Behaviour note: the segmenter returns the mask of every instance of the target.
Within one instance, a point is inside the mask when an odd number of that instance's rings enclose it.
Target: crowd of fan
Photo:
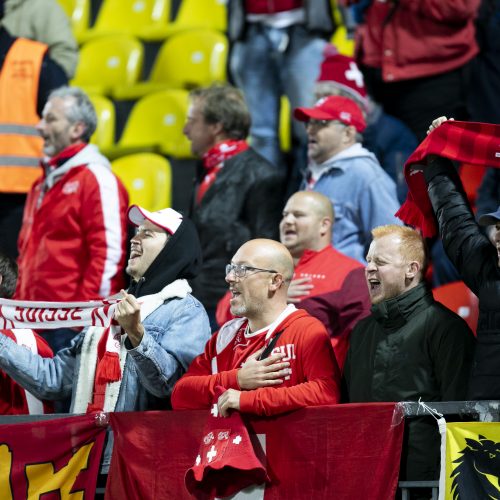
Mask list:
[[[402,166],[427,133],[454,127],[443,115],[461,120],[494,121],[487,92],[470,91],[471,83],[495,46],[476,42],[475,19],[491,22],[485,13],[495,2],[465,1],[342,1],[358,20],[356,60],[340,54],[325,40],[333,28],[328,1],[286,0],[272,2],[230,1],[228,5],[232,76],[238,87],[222,84],[192,91],[184,131],[200,164],[187,215],[169,208],[155,212],[128,204],[128,194],[107,160],[89,140],[96,127],[96,114],[88,97],[81,89],[60,86],[71,74],[71,60],[46,51],[47,46],[26,40],[5,22],[0,30],[0,176],[11,180],[2,185],[0,227],[2,242],[11,240],[20,226],[18,267],[12,259],[12,245],[5,243],[0,261],[0,296],[25,301],[85,301],[120,295],[115,317],[121,329],[114,337],[109,327],[22,333],[6,330],[0,339],[1,407],[4,413],[30,413],[32,396],[45,404],[35,408],[51,412],[51,402],[71,398],[70,412],[209,408],[218,385],[226,389],[217,402],[222,416],[234,410],[268,416],[307,406],[347,402],[488,399],[500,398],[500,314],[497,303],[500,290],[500,186],[496,168],[486,172],[477,200],[479,224],[473,214],[450,156],[426,156],[421,165],[441,237],[428,241],[394,216],[409,191]],[[424,418],[412,421],[401,478],[435,480],[438,466],[437,429]],[[464,320],[434,300],[430,288],[433,276],[450,269],[480,298],[480,316],[476,338]],[[280,95],[287,94],[293,107],[294,148],[289,168],[279,148],[278,114]],[[38,177],[36,150],[42,146],[42,176]],[[118,366],[112,369],[112,341],[116,341]],[[428,244],[435,245],[431,273]],[[138,227],[127,246],[129,227]],[[104,467],[108,464],[112,444],[108,446]]]

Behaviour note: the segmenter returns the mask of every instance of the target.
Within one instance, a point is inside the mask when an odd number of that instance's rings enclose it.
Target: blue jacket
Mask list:
[[[408,158],[418,146],[418,142],[415,135],[403,122],[396,118],[385,113],[377,104],[374,112],[369,116],[367,126],[363,133],[363,146],[369,151],[374,153],[379,161],[381,166],[389,175],[393,179],[397,186],[397,194],[400,204],[405,201],[408,189],[403,170],[404,164]]]
[[[314,186],[313,190],[328,196],[332,202],[335,212],[335,221],[333,229],[332,244],[339,251],[365,264],[365,256],[371,241],[371,231],[375,226],[390,224],[402,224],[394,215],[400,206],[397,199],[395,183],[381,167],[374,154],[363,148],[361,144],[357,143],[319,166],[324,169]],[[302,189],[307,189],[307,184],[304,180]]]
[[[138,347],[128,349],[119,390],[115,411],[128,411],[151,410],[169,407],[169,400],[174,384],[186,371],[193,358],[202,352],[211,334],[207,314],[198,300],[189,294],[184,298],[175,298],[167,301],[148,316],[143,323],[145,330],[144,336]],[[74,338],[70,346],[58,352],[54,358],[44,358],[15,343],[8,337],[0,335],[0,367],[23,387],[40,399],[57,400],[72,396],[71,412],[73,412],[80,362],[82,344],[88,329]],[[103,465],[104,470],[109,464],[112,445],[109,441],[105,454]]]

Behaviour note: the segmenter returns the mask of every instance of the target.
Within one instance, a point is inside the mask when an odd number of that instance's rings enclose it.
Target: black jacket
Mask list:
[[[278,169],[250,148],[226,161],[223,168],[218,174],[215,181],[205,194],[199,206],[193,201],[191,215],[199,234],[203,255],[203,264],[198,276],[192,283],[193,293],[203,304],[207,308],[215,308],[217,303],[227,290],[228,286],[225,280],[225,267],[242,244],[251,239],[259,238],[277,239],[283,203],[283,187],[284,181]],[[194,191],[194,201],[203,172],[201,172]]]
[[[335,25],[331,6],[329,0],[304,0],[304,7],[306,11],[306,18],[305,27],[308,31],[316,33],[325,38],[330,38],[335,30]],[[228,5],[228,37],[231,42],[235,42],[244,38],[246,25],[244,0],[229,0]]]
[[[438,158],[424,169],[424,174],[428,187],[429,196],[438,222],[440,233],[446,253],[461,275],[464,282],[479,299],[479,315],[477,331],[477,344],[470,389],[471,399],[500,399],[500,272],[496,250],[489,240],[483,235],[473,215],[457,174],[450,161],[442,158]]]
[[[372,314],[358,323],[352,333],[344,370],[344,398],[350,402],[379,402],[402,401],[445,401],[466,399],[475,340],[472,333],[463,319],[434,300],[432,294],[423,283],[397,297],[372,306]],[[405,444],[407,451],[403,459],[401,478],[413,480],[429,480],[438,478],[439,448],[440,441],[436,423],[432,417],[409,419]]]

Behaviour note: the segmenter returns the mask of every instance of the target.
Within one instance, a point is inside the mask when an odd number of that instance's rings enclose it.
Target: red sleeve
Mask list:
[[[311,328],[303,329],[298,338],[297,354],[298,368],[302,370],[304,382],[286,387],[271,387],[261,388],[249,391],[242,391],[240,397],[240,411],[248,413],[269,416],[309,406],[328,405],[337,404],[340,400],[340,373],[329,338],[324,328],[319,321],[315,320]],[[289,382],[293,385],[293,379]]]
[[[175,384],[171,398],[171,403],[174,410],[201,409],[209,408],[212,404],[214,396],[214,391],[216,386],[221,386],[227,389],[232,388],[240,390],[237,379],[238,368],[213,374],[211,368],[211,362],[216,352],[216,344],[217,334],[216,332],[206,344],[205,351],[194,359],[185,375]]]
[[[87,299],[105,297],[117,292],[122,285],[121,277],[125,256],[126,232],[126,211],[128,203],[128,196],[123,186],[109,169],[104,166],[89,165],[86,170],[85,184],[82,190],[82,239],[89,257],[86,263],[86,269],[82,272],[83,280],[79,294]]]

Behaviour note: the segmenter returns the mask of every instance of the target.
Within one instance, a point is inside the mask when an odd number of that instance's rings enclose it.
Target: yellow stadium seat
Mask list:
[[[112,157],[139,151],[152,151],[179,158],[191,158],[190,143],[187,138],[183,135],[182,130],[186,119],[188,103],[188,91],[179,89],[174,90],[168,90],[148,95],[139,100],[134,106],[125,126],[123,133],[114,150],[110,153]]]
[[[78,43],[82,43],[89,28],[90,20],[90,0],[58,0],[59,4],[62,6],[69,18],[73,33]]]
[[[160,155],[149,153],[139,153],[120,158],[112,162],[112,170],[123,182],[128,192],[130,204],[137,204],[151,211],[156,211],[171,206],[171,186],[172,180],[171,167],[169,161]]]
[[[89,95],[90,99],[93,104],[96,111],[98,121],[96,130],[91,138],[91,143],[96,144],[103,153],[112,148],[114,143],[115,127],[116,120],[114,104],[111,100],[103,96],[97,95]]]
[[[170,88],[184,88],[189,89],[210,84],[214,82],[226,81],[226,71],[228,47],[226,35],[214,30],[201,29],[185,31],[174,35],[164,42],[155,61],[149,80],[145,82],[141,82],[131,86],[124,85],[117,88],[115,94],[116,99],[136,99],[150,93]]]
[[[280,107],[279,134],[280,148],[282,152],[291,152],[291,115],[290,102],[286,96],[281,96]]]
[[[170,15],[171,5],[171,0],[103,0],[94,27],[86,33],[87,39],[110,34],[128,34],[148,41],[165,39]]]
[[[349,38],[346,27],[342,25],[337,27],[337,28],[331,39],[331,43],[336,47],[339,53],[346,56],[353,57],[354,55],[355,42],[354,39]]]
[[[75,77],[71,85],[79,86],[91,94],[113,95],[113,89],[119,85],[131,85],[139,79],[142,69],[144,51],[141,42],[134,38],[126,35],[117,35],[99,38],[85,43],[80,50],[80,56]]]
[[[182,0],[177,14],[173,22],[168,25],[167,30],[167,34],[193,28],[205,28],[214,29],[225,33],[227,26],[227,13],[226,6],[227,0]]]

